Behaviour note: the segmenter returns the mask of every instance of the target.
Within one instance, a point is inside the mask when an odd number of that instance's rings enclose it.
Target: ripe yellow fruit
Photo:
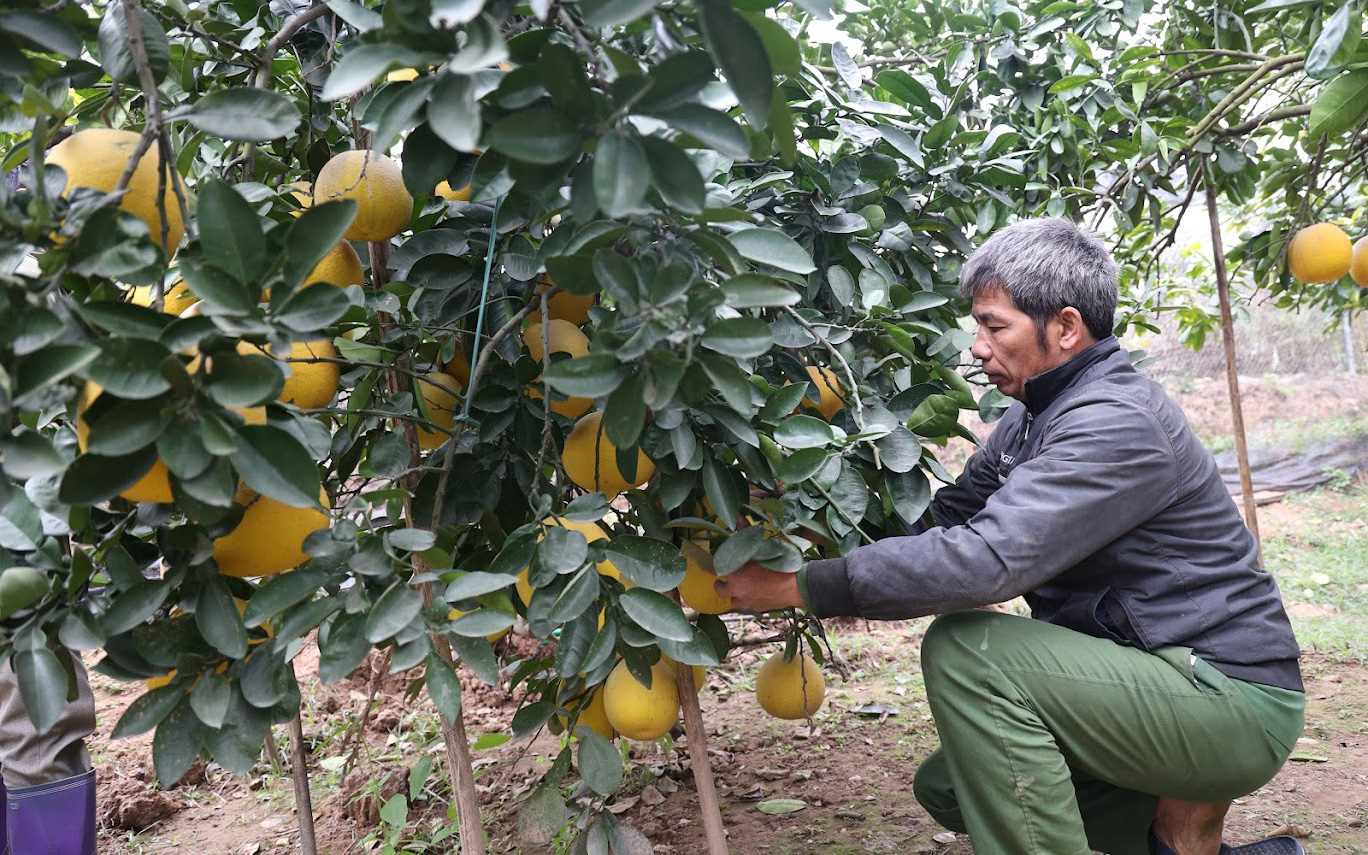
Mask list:
[[[364,286],[364,268],[358,253],[348,241],[342,240],[324,256],[306,278],[301,287],[320,282],[325,282],[342,287],[353,285]]]
[[[368,150],[348,150],[335,155],[320,171],[314,186],[314,201],[350,198],[358,202],[357,215],[344,236],[347,240],[368,241],[385,241],[397,235],[409,224],[414,201],[405,186],[399,165],[387,156]]]
[[[241,521],[231,532],[214,540],[212,556],[222,574],[242,578],[277,574],[294,568],[309,558],[301,546],[310,533],[330,527],[331,516],[316,509],[291,507],[243,486],[233,500],[245,508]],[[320,490],[320,502],[326,507],[330,507],[326,492]]]
[[[507,635],[511,628],[505,628],[505,629],[485,635],[485,639],[491,643],[494,643],[504,636]],[[454,621],[470,612],[453,608],[448,611],[447,621]]]
[[[176,280],[170,287],[165,289],[163,293],[163,313],[177,316],[198,302],[199,298],[190,291],[183,280]],[[151,307],[154,300],[153,285],[134,287],[130,299],[133,304],[146,307]]]
[[[580,418],[567,437],[562,454],[562,464],[570,480],[585,491],[601,490],[610,498],[627,489],[643,485],[654,475],[656,465],[638,448],[636,475],[630,482],[620,471],[616,459],[617,449],[607,438],[601,426],[602,413],[594,412]]]
[[[692,670],[693,682],[696,691],[701,691],[705,683],[706,679],[707,669],[701,665],[693,665]],[[662,655],[661,662],[665,663],[670,669],[673,676],[678,663],[674,660],[667,656]]]
[[[471,185],[468,183],[457,189],[453,189],[448,182],[444,180],[437,185],[434,191],[435,195],[449,201],[469,202],[471,200],[472,190]]]
[[[563,320],[553,319],[546,326],[545,334],[551,353],[568,353],[571,357],[586,356],[589,351],[589,340],[574,324]],[[581,416],[592,407],[592,399],[572,396],[561,399],[552,399],[550,406],[551,410],[566,417],[575,418]],[[539,363],[543,361],[543,324],[538,322],[530,325],[524,332],[523,339],[530,356]],[[542,390],[530,387],[527,393],[533,399],[540,400],[543,396]]]
[[[418,69],[413,68],[401,68],[388,73],[386,78],[388,82],[405,82],[415,80],[419,75]]]
[[[1353,281],[1361,287],[1368,288],[1368,236],[1360,239],[1353,244],[1353,255],[1350,273]]]
[[[566,291],[560,291],[548,299],[548,313],[551,318],[557,320],[565,320],[578,327],[587,322],[589,318],[589,310],[596,304],[596,296],[572,294]],[[540,304],[540,294],[550,288],[555,282],[548,276],[543,276],[531,301],[538,306],[527,316],[532,323],[541,321]]]
[[[327,406],[337,394],[340,385],[341,365],[336,362],[293,361],[295,360],[338,359],[339,355],[334,345],[325,339],[311,342],[296,342],[291,344],[289,354],[285,359],[291,371],[277,400],[293,404],[303,409],[314,409]],[[273,350],[243,342],[238,345],[238,352],[246,354],[256,353],[280,359],[279,355]]]
[[[1300,229],[1289,244],[1287,252],[1287,264],[1292,275],[1300,281],[1310,284],[1332,281],[1340,278],[1350,271],[1354,255],[1353,244],[1343,230],[1331,223],[1320,223]]]
[[[65,194],[75,187],[89,187],[108,193],[114,189],[139,143],[140,135],[135,132],[105,128],[94,128],[76,132],[47,152],[46,163],[63,167],[67,176]],[[184,233],[182,217],[174,186],[180,183],[179,174],[168,168],[165,190],[160,197],[162,205],[158,205],[159,167],[159,145],[154,142],[141,159],[119,203],[119,208],[142,219],[147,225],[154,241],[160,242],[163,220],[162,207],[164,206],[167,235],[164,248],[169,255],[177,248]]]
[[[771,656],[760,669],[756,681],[756,696],[763,709],[773,716],[783,719],[803,719],[813,714],[821,707],[825,694],[825,681],[820,669],[814,659],[805,653],[785,662],[782,651]]]
[[[732,598],[717,595],[714,585],[718,578],[713,571],[712,555],[700,544],[686,540],[681,549],[686,561],[685,577],[678,587],[680,596],[686,605],[703,614],[721,614],[732,609]]]
[[[651,688],[644,687],[628,670],[625,663],[619,663],[610,674],[603,688],[605,713],[611,726],[623,736],[635,740],[654,740],[667,733],[679,718],[679,702],[677,688],[671,666],[662,661],[651,667]]]
[[[426,429],[419,424],[418,429],[419,445],[425,450],[437,449],[450,437],[450,431],[454,428],[456,411],[459,405],[459,394],[465,388],[455,377],[441,372],[432,372],[421,378],[420,390],[427,405],[431,422],[447,430]]]
[[[178,672],[175,668],[161,676],[149,678],[144,682],[148,692],[168,685],[175,677]]]
[[[824,366],[807,366],[807,372],[812,381],[818,387],[819,398],[814,400],[811,396],[811,385],[802,403],[818,410],[828,421],[846,405],[841,397],[844,391],[834,371]]]
[[[579,711],[576,725],[586,727],[610,741],[617,739],[618,733],[607,717],[604,700],[605,692],[602,686],[591,690],[587,706],[583,705],[585,696],[582,694],[565,705],[570,712]],[[570,725],[569,719],[558,715],[556,718],[562,730]]]
[[[460,381],[462,388],[468,387],[471,375],[471,366],[464,351],[462,343],[458,338],[453,356],[443,367],[444,372]]]
[[[312,206],[313,200],[313,193],[311,184],[308,181],[293,181],[290,186],[292,188],[290,192],[291,197],[298,207],[297,210],[292,211],[292,216],[298,216],[306,209]]]
[[[579,532],[589,544],[609,537],[603,529],[593,522],[576,522],[552,515],[542,520],[544,526],[559,526]],[[518,574],[515,588],[525,606],[530,603],[533,590],[529,580],[530,568],[525,568]],[[620,572],[609,560],[596,563],[596,569],[601,575],[609,577],[621,582],[628,588],[633,587],[630,581],[622,579]],[[540,543],[545,535],[539,533],[537,539]],[[604,620],[600,614],[600,629]]]

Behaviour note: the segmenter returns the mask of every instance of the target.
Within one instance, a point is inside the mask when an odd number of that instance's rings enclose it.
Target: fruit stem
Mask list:
[[[706,743],[706,732],[695,686],[692,666],[675,662],[676,679],[688,744],[688,749],[695,781],[709,855],[728,855],[728,845]]]

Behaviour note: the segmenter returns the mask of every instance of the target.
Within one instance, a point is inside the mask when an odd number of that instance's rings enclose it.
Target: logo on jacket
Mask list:
[[[1013,455],[1009,455],[1003,452],[1000,456],[1000,462],[1006,466],[1010,466],[1014,464],[1015,459]]]

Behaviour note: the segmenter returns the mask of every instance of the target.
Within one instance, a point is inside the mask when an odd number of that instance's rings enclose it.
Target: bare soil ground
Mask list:
[[[945,833],[921,810],[910,790],[916,765],[937,743],[922,691],[916,653],[927,621],[879,624],[854,621],[832,628],[837,650],[852,669],[848,682],[829,675],[827,702],[814,725],[774,720],[760,712],[751,692],[760,652],[744,651],[710,674],[701,702],[732,852],[741,855],[792,853],[971,853],[967,840]],[[400,852],[450,852],[451,840],[430,847],[420,843],[451,824],[434,717],[424,697],[409,698],[410,678],[376,673],[372,659],[353,678],[324,688],[315,681],[316,651],[307,647],[297,662],[305,698],[304,726],[320,853],[381,852],[385,828],[379,818],[380,803],[397,793],[416,794]],[[94,675],[100,725],[91,746],[100,778],[101,855],[194,851],[206,855],[261,855],[301,851],[286,758],[279,766],[265,758],[248,778],[233,777],[213,764],[198,764],[177,786],[158,788],[151,770],[151,736],[111,741],[108,734],[141,687],[117,683]],[[1298,751],[1274,781],[1236,804],[1227,822],[1227,839],[1236,843],[1284,830],[1300,835],[1317,855],[1368,852],[1368,677],[1363,667],[1313,653],[1304,659],[1308,693],[1308,726]],[[609,809],[646,833],[658,855],[690,855],[706,851],[683,735],[670,745],[633,744],[626,782]],[[558,739],[544,734],[535,740],[505,744],[475,752],[482,807],[493,853],[549,852],[547,847],[522,847],[515,837],[518,801],[559,750]],[[1245,419],[1251,426],[1362,415],[1368,406],[1368,378],[1308,378],[1246,380]],[[472,738],[507,731],[519,699],[466,675],[466,722]],[[1198,432],[1209,438],[1229,434],[1224,382],[1198,381],[1178,394]],[[1296,532],[1307,523],[1304,508],[1288,503],[1260,509],[1263,532]],[[757,806],[772,797],[802,800],[804,809],[784,815],[767,815]],[[426,785],[410,789],[410,771],[428,761],[438,768]],[[854,711],[872,702],[896,713],[865,716]],[[517,655],[537,655],[534,642],[514,638]],[[276,728],[282,754],[289,748],[284,726]]]

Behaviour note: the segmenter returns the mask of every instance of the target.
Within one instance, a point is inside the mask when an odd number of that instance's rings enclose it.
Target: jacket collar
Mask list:
[[[1120,350],[1119,341],[1113,336],[1109,336],[1085,349],[1066,362],[1030,378],[1025,385],[1026,398],[1025,405],[1032,415],[1038,415],[1044,410],[1087,369]]]

